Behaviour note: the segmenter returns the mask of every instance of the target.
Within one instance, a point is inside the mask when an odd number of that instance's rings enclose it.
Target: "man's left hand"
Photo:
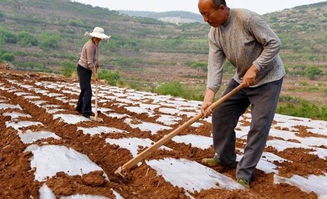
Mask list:
[[[247,71],[243,77],[243,82],[245,85],[245,87],[248,87],[255,84],[256,78],[257,73],[258,71],[254,65],[252,65]]]

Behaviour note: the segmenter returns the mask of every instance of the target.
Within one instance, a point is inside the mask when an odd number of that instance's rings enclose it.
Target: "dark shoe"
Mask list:
[[[79,113],[82,114],[82,110],[76,108],[75,110]]]
[[[245,188],[248,189],[250,189],[250,183],[246,180],[242,178],[238,178],[237,181],[237,182]]]
[[[89,117],[88,118],[91,116],[95,116],[96,115],[92,112],[88,113],[85,113],[81,114],[85,117]]]
[[[214,158],[203,158],[201,162],[202,164],[213,167],[216,166],[220,166],[228,168],[233,168],[233,169],[237,167],[237,162],[235,161],[229,164],[226,164],[218,161]]]
[[[90,119],[90,115],[86,114],[82,114],[83,116],[89,119]]]

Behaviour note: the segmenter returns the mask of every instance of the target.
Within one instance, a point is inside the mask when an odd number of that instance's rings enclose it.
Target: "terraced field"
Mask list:
[[[74,109],[79,93],[78,82],[58,76],[46,74],[1,70],[0,89],[0,198],[39,198],[46,199],[59,198],[63,199],[142,198],[278,198],[327,198],[327,122],[276,114],[264,154],[257,167],[250,190],[244,190],[235,181],[235,171],[217,167],[210,168],[200,164],[202,158],[214,156],[210,131],[211,118],[199,121],[170,141],[127,173],[126,177],[115,176],[114,171],[149,146],[198,113],[201,102],[143,92],[100,84],[99,91],[99,115],[104,121],[99,123],[80,116]],[[242,157],[243,150],[251,119],[250,110],[242,116],[236,130],[238,160]]]

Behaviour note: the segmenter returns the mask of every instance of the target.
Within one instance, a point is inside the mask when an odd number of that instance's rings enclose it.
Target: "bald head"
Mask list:
[[[226,5],[226,4],[225,0],[199,0],[198,3],[198,7],[200,12],[203,17],[205,22],[209,23],[211,26],[216,27],[220,26],[221,25],[226,21],[229,14],[229,9]]]
[[[225,0],[212,0],[216,7],[219,7],[217,6],[222,5],[227,6]]]
[[[199,0],[198,5],[203,4],[210,4],[215,7],[219,7],[219,5],[222,5],[227,6],[225,0]]]

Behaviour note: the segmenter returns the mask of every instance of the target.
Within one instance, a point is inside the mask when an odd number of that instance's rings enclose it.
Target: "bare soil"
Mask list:
[[[50,130],[63,139],[57,140],[50,138],[34,143],[40,145],[49,144],[66,146],[86,155],[95,163],[100,166],[109,177],[110,182],[105,181],[101,172],[94,172],[81,176],[69,176],[62,172],[58,172],[55,176],[45,182],[53,191],[57,198],[74,194],[86,194],[101,195],[110,198],[115,198],[112,190],[114,189],[125,198],[132,198],[180,199],[189,198],[185,194],[183,189],[174,186],[166,181],[150,167],[144,164],[129,171],[124,178],[114,175],[114,171],[132,158],[130,151],[105,143],[104,138],[113,138],[130,137],[149,138],[155,141],[171,131],[165,130],[156,135],[132,128],[120,119],[114,119],[107,117],[100,113],[100,117],[105,120],[102,124],[95,122],[79,125],[85,127],[92,127],[103,125],[121,129],[131,132],[127,134],[106,134],[91,136],[78,131],[76,125],[62,123],[59,119],[53,120],[51,115],[22,97],[13,95],[6,91],[0,90],[0,97],[11,104],[18,104],[23,108],[22,113],[28,113],[33,117],[28,120],[41,122],[45,125],[39,128]],[[22,143],[16,132],[13,128],[7,128],[5,123],[12,118],[1,115],[4,111],[0,109],[0,129],[1,133],[0,144],[0,198],[13,198],[18,199],[39,198],[39,190],[43,183],[34,180],[34,170],[30,165],[31,152],[23,152],[28,145]],[[316,194],[303,192],[299,188],[286,184],[274,184],[273,174],[268,174],[256,169],[250,190],[239,190],[235,191],[212,189],[193,194],[194,198],[208,199],[227,198],[250,199],[255,198],[286,198],[290,199],[307,198],[317,198]],[[319,175],[327,172],[327,162],[315,155],[309,154],[310,151],[302,149],[288,149],[278,153],[273,147],[267,147],[266,150],[286,159],[294,161],[279,164],[279,171],[283,177],[289,177],[296,174],[304,176],[311,174]],[[36,87],[35,83],[45,80],[55,82],[75,82],[77,81],[59,76],[37,73],[0,70],[0,82],[6,87],[13,87],[21,91],[32,92],[11,83],[7,80],[15,80]],[[213,156],[213,149],[204,150],[184,144],[180,144],[170,141],[165,145],[173,151],[155,151],[148,159],[159,159],[165,157],[184,158],[195,161],[200,162],[202,158]],[[131,113],[122,108],[112,105],[113,101],[101,105],[104,107],[112,109],[117,113],[126,113],[136,119],[149,122],[154,122],[156,118],[141,114]],[[75,107],[65,104],[53,97],[47,97],[40,94],[33,93],[50,104],[57,104],[66,109],[65,113],[72,113],[76,114]],[[191,127],[181,134],[195,134],[209,136],[211,127],[209,123],[204,122],[203,126],[196,128]],[[226,170],[215,166],[216,171],[235,179],[235,170]],[[307,128],[301,128],[304,132],[299,132],[300,137],[312,136]],[[238,147],[244,147],[244,140],[238,140]],[[66,95],[71,99],[77,99],[77,95]],[[242,121],[242,125],[246,126],[250,124],[246,121]],[[60,93],[56,90],[46,89],[54,93]],[[184,117],[180,124],[189,118]]]

